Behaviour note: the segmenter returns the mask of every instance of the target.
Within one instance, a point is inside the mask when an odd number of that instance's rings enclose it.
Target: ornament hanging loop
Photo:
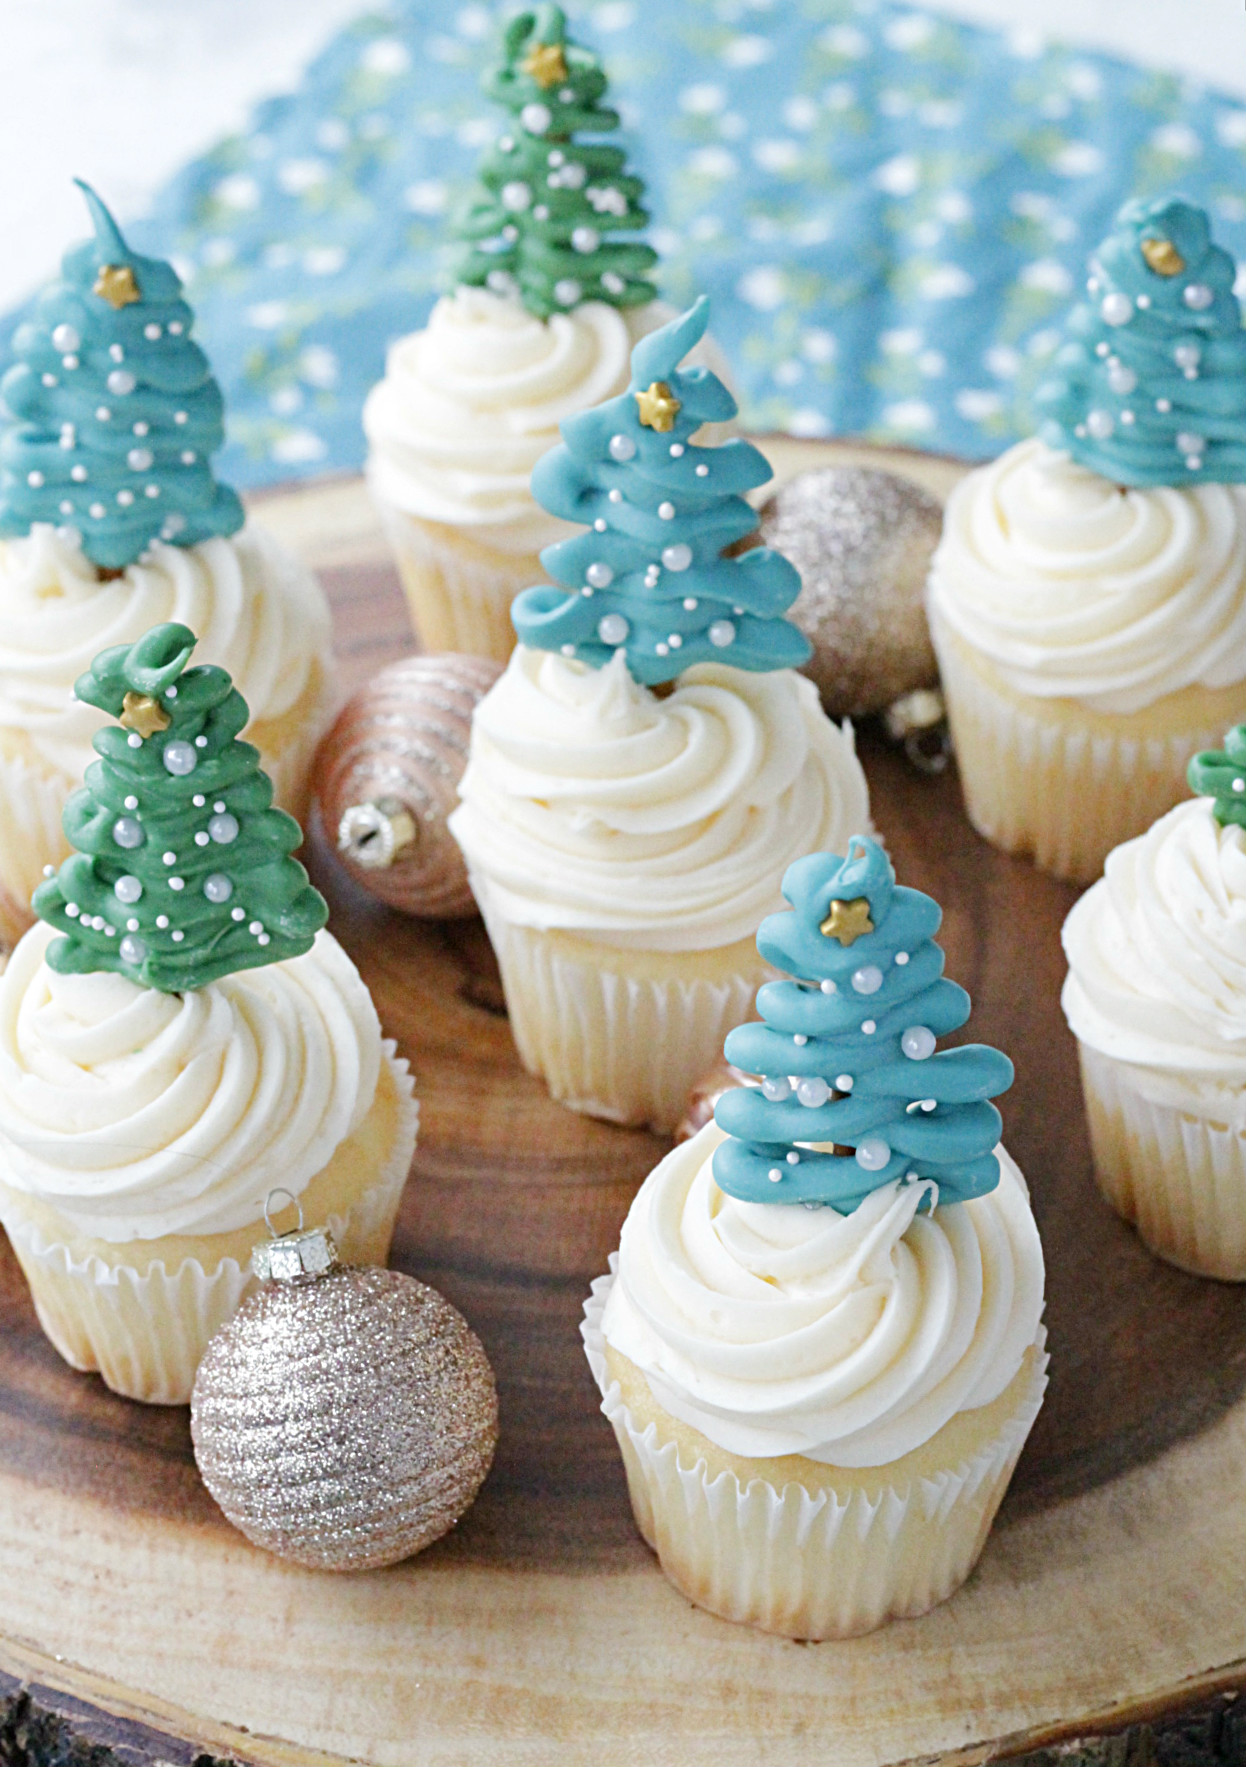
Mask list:
[[[278,1186],[269,1191],[264,1203],[263,1218],[274,1241],[282,1236],[274,1225],[270,1213],[276,1196],[285,1196],[298,1210],[298,1233],[304,1230],[304,1216],[301,1201],[295,1194],[285,1187]]]
[[[272,1239],[254,1246],[251,1256],[251,1269],[260,1280],[282,1283],[297,1283],[321,1276],[337,1267],[337,1250],[331,1234],[323,1226],[305,1229],[301,1200],[285,1187],[274,1187],[265,1199],[264,1218]],[[280,1235],[273,1225],[270,1212],[275,1198],[283,1194],[298,1210],[298,1228]]]

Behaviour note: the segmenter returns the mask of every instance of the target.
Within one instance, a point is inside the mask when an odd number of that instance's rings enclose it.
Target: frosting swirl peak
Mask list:
[[[1130,713],[1185,687],[1223,688],[1243,678],[1246,654],[1246,486],[1222,485],[1124,490],[1038,441],[1028,441],[968,475],[952,492],[930,578],[929,596],[932,612],[996,667],[1015,691],[1041,698],[1068,697],[1106,713]]]
[[[756,675],[713,663],[687,669],[669,696],[660,700],[632,678],[621,655],[602,669],[521,646],[474,716],[470,760],[451,825],[475,878],[512,922],[545,929],[565,928],[617,944],[676,951],[716,948],[748,936],[776,900],[784,867],[813,841],[832,846],[868,821],[868,795],[849,726],[837,727],[823,715],[813,683],[786,670]]]
[[[607,1341],[642,1370],[661,1406],[731,1453],[758,1458],[794,1454],[845,1468],[883,1465],[923,1445],[957,1412],[987,1405],[1007,1387],[1040,1329],[1044,1272],[1041,1246],[1020,1173],[1000,1148],[1000,1184],[989,1196],[919,1214],[926,1186],[884,1185],[853,1212],[777,1208],[727,1198],[712,1181],[712,1156],[723,1135],[712,1123],[665,1158],[642,1185],[623,1227],[617,1274],[601,1325]]]

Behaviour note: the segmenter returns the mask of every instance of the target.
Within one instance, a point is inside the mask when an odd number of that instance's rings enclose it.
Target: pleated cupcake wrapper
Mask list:
[[[0,910],[8,933],[19,933],[34,921],[29,902],[47,864],[58,865],[71,852],[60,822],[65,803],[81,781],[57,770],[41,768],[25,756],[0,752]],[[333,684],[318,671],[315,689],[292,722],[292,732],[277,753],[262,746],[263,766],[273,782],[275,803],[304,823],[308,809],[311,759],[333,713],[335,700]],[[256,740],[256,731],[247,731],[248,740]],[[258,737],[266,733],[261,722]]]
[[[1041,869],[1072,882],[1087,883],[1099,877],[1109,851],[1146,830],[1157,818],[1189,795],[1185,769],[1195,751],[1221,746],[1223,725],[1151,737],[1106,732],[1095,722],[1075,722],[1076,703],[1064,699],[1049,705],[1037,698],[1014,699],[997,692],[965,656],[963,642],[935,617],[932,626],[967,813],[983,837],[1007,852],[1029,854]],[[1246,687],[1243,683],[1241,711],[1246,717]]]
[[[1147,1097],[1131,1077],[1128,1066],[1079,1043],[1083,1084],[1097,1183],[1111,1206],[1136,1228],[1145,1245],[1164,1259],[1198,1275],[1246,1282],[1246,1134],[1185,1109]]]
[[[608,1372],[601,1321],[617,1267],[613,1254],[610,1275],[595,1280],[580,1328],[588,1360],[622,1453],[637,1526],[670,1580],[691,1601],[726,1619],[748,1623],[766,1631],[800,1639],[844,1638],[870,1631],[889,1619],[921,1614],[953,1594],[973,1568],[1042,1400],[1046,1382],[1045,1332],[1040,1332],[1034,1366],[1023,1400],[995,1438],[962,1463],[898,1487],[886,1485],[872,1495],[858,1488],[812,1494],[795,1482],[780,1491],[760,1477],[744,1485],[728,1470],[710,1479],[705,1461],[682,1465],[675,1440],[663,1440],[654,1421],[639,1429]]]
[[[171,1272],[159,1261],[143,1272],[126,1265],[113,1266],[94,1256],[76,1262],[67,1246],[50,1240],[26,1217],[6,1211],[5,1228],[28,1281],[40,1324],[55,1348],[73,1368],[99,1372],[109,1388],[127,1397],[160,1404],[187,1404],[199,1362],[214,1332],[231,1317],[257,1283],[250,1270],[229,1257],[210,1270],[191,1257]],[[397,1086],[400,1108],[394,1145],[379,1178],[344,1213],[331,1215],[326,1221],[344,1263],[385,1264],[416,1137],[419,1109],[408,1065],[389,1040],[383,1047]],[[261,1218],[256,1227],[257,1242],[268,1231]]]
[[[487,884],[477,874],[470,878],[499,964],[514,1040],[525,1067],[545,1080],[553,1097],[574,1110],[623,1124],[647,1124],[660,1132],[671,1132],[683,1117],[691,1089],[720,1058],[726,1032],[751,1016],[756,989],[770,972],[759,962],[743,972],[725,967],[721,979],[658,978],[626,974],[627,952],[602,947],[608,969],[558,948],[556,937],[508,921],[490,902]]]
[[[546,575],[537,553],[506,553],[466,534],[459,540],[453,532],[397,509],[374,495],[402,581],[414,628],[425,652],[455,651],[507,662],[517,641],[509,610],[519,591],[544,581]]]

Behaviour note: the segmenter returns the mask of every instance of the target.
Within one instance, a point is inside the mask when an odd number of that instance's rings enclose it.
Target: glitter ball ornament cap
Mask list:
[[[86,557],[103,570],[118,571],[136,562],[154,539],[185,547],[239,530],[245,519],[236,492],[214,480],[208,458],[224,444],[223,401],[204,353],[190,338],[194,315],[181,296],[181,284],[170,264],[132,252],[98,195],[79,180],[95,227],[95,238],[71,249],[64,258],[62,280],[50,286],[14,337],[15,363],[0,382],[0,396],[12,419],[0,437],[0,536],[25,536],[37,522],[77,534]]]
[[[761,1085],[726,1091],[715,1106],[715,1120],[729,1138],[714,1152],[714,1179],[726,1194],[750,1202],[830,1204],[841,1213],[851,1213],[876,1191],[898,1180],[929,1185],[931,1206],[984,1196],[999,1184],[1000,1113],[988,1100],[1012,1085],[1013,1064],[994,1048],[976,1044],[936,1053],[937,1039],[961,1027],[969,1017],[969,996],[942,976],[943,954],[934,941],[942,910],[924,893],[897,885],[890,862],[877,841],[854,836],[846,856],[813,853],[789,867],[781,887],[792,909],[766,918],[757,935],[758,952],[768,963],[798,979],[765,983],[756,1002],[764,1022],[741,1025],[726,1038],[725,1058],[743,1071],[763,1076]]]
[[[470,1506],[490,1467],[497,1439],[497,1397],[493,1374],[483,1348],[463,1317],[436,1291],[396,1271],[341,1265],[324,1230],[298,1230],[256,1247],[252,1263],[265,1284],[213,1338],[200,1364],[191,1399],[191,1427],[196,1459],[205,1483],[229,1520],[256,1545],[311,1568],[344,1571],[380,1568],[415,1554],[445,1533]]]
[[[537,586],[516,597],[512,617],[521,645],[560,653],[601,669],[621,652],[634,679],[649,686],[674,679],[693,663],[715,661],[758,672],[799,666],[809,659],[811,645],[783,615],[800,593],[800,575],[783,556],[763,546],[730,558],[725,551],[756,530],[758,517],[743,495],[773,476],[761,451],[739,438],[718,447],[699,446],[693,439],[703,424],[730,420],[736,403],[719,378],[707,368],[678,366],[707,330],[710,302],[702,296],[689,312],[646,337],[632,350],[632,380],[627,392],[561,424],[563,442],[539,462],[531,479],[534,496],[550,514],[586,525],[588,532],[544,549],[540,560],[561,588]]]
[[[1066,342],[1035,398],[1042,440],[1113,482],[1129,487],[1246,482],[1246,335],[1234,290],[1236,267],[1230,255],[1212,242],[1206,212],[1180,199],[1129,202],[1091,260],[1086,299],[1068,317]]]
[[[225,670],[212,666],[188,667],[196,637],[185,625],[169,623],[151,629],[139,642],[103,651],[76,684],[76,696],[119,719],[94,737],[97,759],[64,809],[64,833],[77,850],[34,892],[33,911],[62,934],[47,950],[48,965],[63,974],[111,970],[166,993],[195,989],[228,974],[306,953],[327,918],[327,906],[292,855],[303,839],[295,819],[272,807],[272,787],[255,748],[237,739],[248,718],[247,706]]]

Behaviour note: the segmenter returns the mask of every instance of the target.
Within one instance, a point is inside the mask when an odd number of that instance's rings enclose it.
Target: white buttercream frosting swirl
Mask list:
[[[1246,832],[1216,823],[1212,798],[1195,798],[1178,805],[1142,835],[1117,847],[1107,858],[1104,876],[1078,901],[1065,922],[1063,940],[1070,967],[1061,1000],[1075,1035],[1092,1049],[1133,1066],[1145,1092],[1176,1104],[1196,1102],[1246,1129]]]
[[[240,972],[180,996],[143,988],[116,974],[59,975],[43,961],[53,930],[40,922],[20,940],[0,981],[0,1177],[7,1186],[54,1206],[84,1234],[111,1242],[230,1231],[260,1220],[268,1193],[279,1186],[298,1196],[366,1115],[376,1094],[382,1050],[381,1030],[369,992],[342,948],[323,930],[308,953],[288,961]]]
[[[789,670],[757,674],[714,663],[690,667],[665,699],[633,680],[621,652],[601,671],[560,655],[517,647],[506,670],[474,714],[469,763],[450,825],[477,885],[506,920],[543,929],[562,928],[624,946],[681,951],[717,948],[751,935],[763,915],[781,905],[779,886],[785,869],[799,855],[818,848],[842,851],[849,836],[868,830],[868,790],[848,725],[837,726],[824,716],[813,683]]]
[[[638,1191],[622,1231],[617,1273],[601,1323],[606,1341],[643,1371],[659,1404],[730,1453],[760,1459],[795,1453],[832,1466],[869,1467],[891,1463],[930,1440],[953,1415],[992,1403],[1010,1383],[1040,1331],[1045,1264],[1022,1175],[1000,1147],[1001,1184],[986,1197],[929,1211],[931,1185],[894,1182],[877,1190],[854,1212],[741,1202],[726,1196],[713,1181],[710,1159],[723,1133],[712,1123],[665,1158]]]
[[[475,287],[461,287],[435,304],[426,327],[397,341],[390,349],[385,377],[370,392],[362,416],[370,447],[367,474],[379,500],[422,519],[476,531],[493,547],[519,553],[535,552],[578,530],[540,508],[530,492],[531,472],[541,456],[558,443],[560,422],[622,393],[629,383],[631,350],[640,338],[675,316],[661,301],[623,310],[595,301],[541,321],[514,299]]]
[[[194,661],[226,667],[248,705],[253,723],[277,719],[297,705],[316,669],[326,681],[332,670],[330,619],[326,600],[312,573],[271,535],[251,524],[231,537],[210,539],[186,549],[154,541],[146,557],[112,580],[100,581],[90,560],[49,526],[39,525],[25,538],[0,543],[0,724],[24,733],[46,765],[77,780],[94,757],[90,739],[108,720],[102,712],[73,698],[72,685],[104,648],[137,641],[150,627],[171,620],[185,624],[198,636]]]
[[[966,477],[954,490],[946,508],[943,537],[932,564],[929,592],[933,612],[998,669],[1013,689],[1031,696],[1072,698],[1101,713],[1131,713],[1186,687],[1223,688],[1246,678],[1246,485],[1212,484],[1190,488],[1121,488],[1037,441],[1026,441]]]

